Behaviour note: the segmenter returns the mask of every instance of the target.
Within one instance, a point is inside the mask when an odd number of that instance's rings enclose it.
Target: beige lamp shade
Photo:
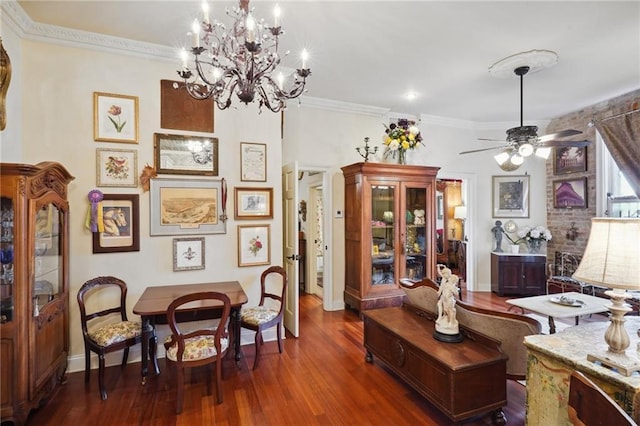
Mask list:
[[[467,218],[467,211],[466,206],[462,205],[458,206],[456,206],[454,210],[454,218],[463,220]]]
[[[573,275],[575,279],[603,287],[622,289],[640,289],[640,219],[618,218],[593,218],[589,239],[582,259],[577,269]]]

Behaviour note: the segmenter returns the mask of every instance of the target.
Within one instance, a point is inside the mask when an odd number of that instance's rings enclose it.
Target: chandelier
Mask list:
[[[183,80],[190,96],[200,100],[212,98],[216,103],[219,109],[223,110],[231,106],[234,92],[241,102],[248,104],[258,99],[261,112],[263,106],[274,112],[278,112],[285,108],[287,100],[299,97],[304,91],[306,79],[312,72],[306,66],[308,55],[306,50],[302,50],[302,65],[286,79],[281,72],[275,79],[273,74],[280,63],[280,56],[278,52],[278,40],[283,31],[279,23],[280,7],[275,5],[273,26],[266,24],[264,20],[256,21],[249,7],[249,0],[240,0],[239,5],[231,10],[226,9],[226,14],[234,20],[230,28],[215,20],[209,21],[209,6],[205,0],[202,5],[203,15],[203,22],[194,21],[192,28],[192,65],[188,66],[188,53],[184,48],[181,53],[182,67],[177,73]]]

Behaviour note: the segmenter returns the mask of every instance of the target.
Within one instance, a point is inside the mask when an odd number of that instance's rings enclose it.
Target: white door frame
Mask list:
[[[462,180],[462,198],[465,202],[467,209],[467,218],[465,221],[465,232],[468,237],[466,253],[466,283],[468,291],[476,291],[478,287],[476,276],[477,272],[476,250],[474,247],[476,240],[474,233],[476,224],[475,225],[476,215],[474,213],[474,209],[477,204],[476,196],[477,192],[477,178],[476,174],[463,172],[453,172],[439,171],[437,175],[437,179]]]

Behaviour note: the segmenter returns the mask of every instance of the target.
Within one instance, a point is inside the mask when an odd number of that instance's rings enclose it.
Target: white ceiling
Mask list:
[[[509,55],[534,49],[554,50],[560,57],[554,67],[524,76],[524,122],[550,119],[640,88],[640,2],[586,1],[339,1],[281,1],[281,22],[286,34],[281,39],[281,51],[292,51],[282,64],[291,68],[298,66],[297,57],[303,46],[310,50],[312,75],[308,81],[308,96],[386,108],[399,113],[420,114],[466,120],[481,123],[520,123],[520,88],[518,78],[502,79],[491,76],[487,71],[491,65]],[[187,33],[193,20],[200,12],[200,1],[18,1],[33,21],[179,48],[188,43]],[[270,21],[274,2],[254,1],[255,16]],[[210,1],[213,17],[237,3]],[[410,89],[420,96],[411,103],[402,97]]]

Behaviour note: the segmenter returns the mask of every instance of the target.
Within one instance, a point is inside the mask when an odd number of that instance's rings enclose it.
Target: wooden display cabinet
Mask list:
[[[345,179],[345,285],[344,298],[346,306],[360,311],[376,308],[401,305],[405,294],[398,283],[401,278],[420,280],[425,277],[435,279],[435,179],[439,168],[378,163],[360,162],[342,168]]]
[[[44,162],[36,165],[0,163],[1,186],[0,191],[0,243],[2,266],[0,278],[1,295],[0,314],[0,355],[1,359],[0,390],[0,416],[3,421],[12,421],[19,426],[25,423],[31,410],[37,407],[50,396],[65,376],[69,346],[68,223],[67,185],[73,178],[61,164],[50,162]]]

